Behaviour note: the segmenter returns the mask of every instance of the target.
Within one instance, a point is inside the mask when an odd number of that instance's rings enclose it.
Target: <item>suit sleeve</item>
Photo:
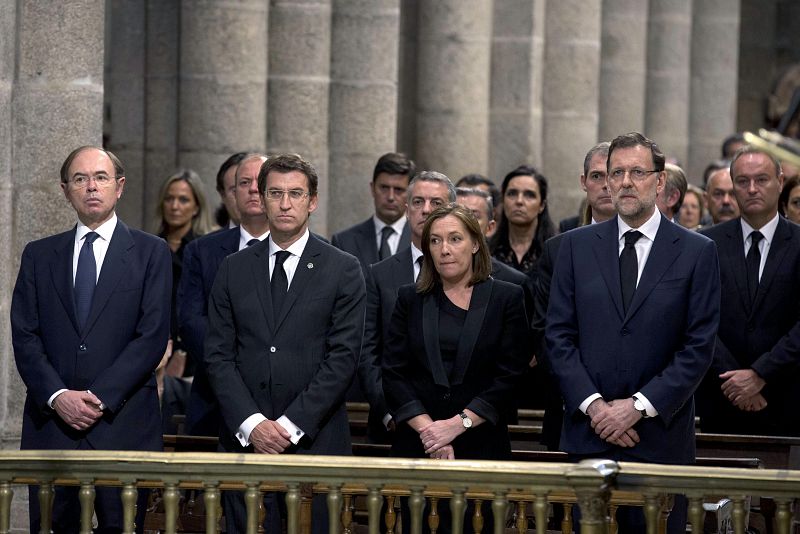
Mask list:
[[[47,401],[52,394],[66,386],[47,356],[41,336],[38,295],[36,289],[36,273],[37,265],[33,258],[32,246],[28,245],[24,250],[17,279],[13,293],[10,313],[14,353],[18,371],[36,405],[43,410],[48,408]]]
[[[335,272],[339,273],[338,279],[330,282],[335,284],[337,290],[327,331],[327,351],[321,364],[307,387],[293,400],[285,411],[285,415],[308,436],[313,440],[332,410],[342,402],[356,369],[362,342],[365,312],[365,285],[361,267],[357,259],[349,255],[344,257]]]
[[[138,323],[133,337],[117,357],[112,365],[99,374],[89,389],[106,404],[109,411],[116,412],[121,408],[127,398],[153,373],[164,354],[169,337],[172,284],[171,252],[165,241],[160,239],[152,246],[144,277],[138,313]]]
[[[787,333],[778,340],[771,350],[761,355],[751,366],[767,383],[779,377],[785,372],[796,370],[800,361],[800,319],[798,316],[795,324]]]
[[[366,312],[364,324],[364,336],[357,371],[360,388],[365,394],[372,410],[382,418],[389,411],[386,402],[383,391],[382,380],[380,351],[382,346],[381,331],[381,316],[380,293],[372,273],[372,267],[368,267],[366,282]]]
[[[186,247],[183,254],[183,266],[176,299],[179,333],[189,355],[200,364],[203,360],[203,342],[205,338],[207,321],[206,298],[203,281],[202,267],[198,253],[197,240],[192,240]]]
[[[697,257],[688,290],[688,300],[686,308],[686,328],[681,349],[676,352],[669,364],[640,390],[654,406],[666,424],[670,424],[672,418],[692,396],[711,364],[720,315],[721,291],[718,256],[715,244],[709,240],[703,247]]]

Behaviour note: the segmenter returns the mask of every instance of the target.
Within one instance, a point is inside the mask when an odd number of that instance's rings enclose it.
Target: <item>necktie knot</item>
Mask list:
[[[756,231],[751,232],[750,236],[751,240],[751,246],[759,247],[757,246],[764,237],[761,233],[762,232],[756,230]]]
[[[387,239],[393,235],[394,233],[394,229],[390,226],[386,225],[381,231],[381,235],[382,239]]]
[[[292,254],[287,251],[279,251],[274,255],[276,256],[275,263],[275,269],[282,267],[287,258]]]
[[[391,256],[391,250],[389,244],[389,239],[394,233],[394,229],[390,226],[386,225],[381,230],[381,235],[379,247],[379,259],[383,260]]]
[[[255,238],[252,238],[246,242],[246,247],[249,247],[258,243],[259,243],[259,240]]]
[[[90,244],[88,245],[92,245],[94,241],[98,238],[99,238],[99,234],[95,232],[90,232],[86,234],[84,238],[84,242]]]
[[[630,230],[624,234],[625,246],[633,246],[639,239],[643,235],[641,232],[634,230]]]

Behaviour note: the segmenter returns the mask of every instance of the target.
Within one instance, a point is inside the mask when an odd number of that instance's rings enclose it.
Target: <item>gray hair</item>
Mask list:
[[[587,153],[584,159],[583,166],[583,175],[588,177],[589,171],[589,167],[591,160],[595,155],[600,154],[606,159],[608,155],[610,144],[610,142],[601,142],[591,148]]]
[[[411,202],[414,185],[418,182],[437,182],[446,186],[448,190],[448,202],[452,203],[456,201],[456,190],[455,186],[447,176],[441,173],[434,171],[419,171],[413,178],[408,185],[407,194],[407,201],[409,205]]]
[[[487,192],[480,189],[474,188],[456,187],[456,193],[457,197],[464,197],[473,196],[481,198],[485,201],[488,210],[487,214],[489,221],[494,221],[494,206],[491,195]]]

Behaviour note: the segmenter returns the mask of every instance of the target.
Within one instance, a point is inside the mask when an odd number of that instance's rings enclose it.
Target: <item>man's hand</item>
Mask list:
[[[77,430],[81,431],[85,430],[94,425],[104,413],[100,409],[101,402],[99,398],[90,392],[86,391],[67,390],[58,395],[53,402],[53,408],[59,416],[63,420],[71,427]]]
[[[725,372],[718,376],[723,380],[721,387],[722,392],[725,396],[732,404],[736,405],[743,402],[757,394],[763,389],[765,382],[753,369],[739,369]]]
[[[254,446],[255,452],[265,454],[281,454],[291,444],[289,433],[281,425],[274,421],[267,419],[258,424],[252,431],[249,438],[250,442]]]
[[[642,417],[638,410],[633,407],[633,398],[614,400],[608,403],[599,399],[591,403],[587,411],[591,418],[591,426],[601,439],[623,446],[633,446],[638,440],[638,434],[635,441],[628,432]]]
[[[454,452],[452,445],[446,445],[435,452],[430,454],[430,458],[435,459],[451,460],[455,459]]]
[[[428,425],[422,428],[419,435],[426,454],[431,454],[450,444],[455,438],[465,431],[460,415],[447,419],[434,421]]]
[[[734,404],[736,407],[744,411],[752,412],[759,411],[767,407],[767,402],[765,398],[758,392],[757,394],[753,396],[739,401]]]

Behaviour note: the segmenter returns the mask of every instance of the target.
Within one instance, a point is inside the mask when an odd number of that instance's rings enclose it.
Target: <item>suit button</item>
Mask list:
[[[625,336],[629,335],[630,331],[626,328],[623,328],[621,331],[621,335],[624,336]]]
[[[269,350],[270,350],[271,353],[275,353],[277,349],[276,348],[275,346],[271,346]]]
[[[82,343],[79,347],[79,351],[84,352],[88,349],[87,348],[86,345]]]
[[[448,392],[449,393],[444,393],[442,398],[444,399],[442,400],[449,400],[450,398],[450,393]]]

